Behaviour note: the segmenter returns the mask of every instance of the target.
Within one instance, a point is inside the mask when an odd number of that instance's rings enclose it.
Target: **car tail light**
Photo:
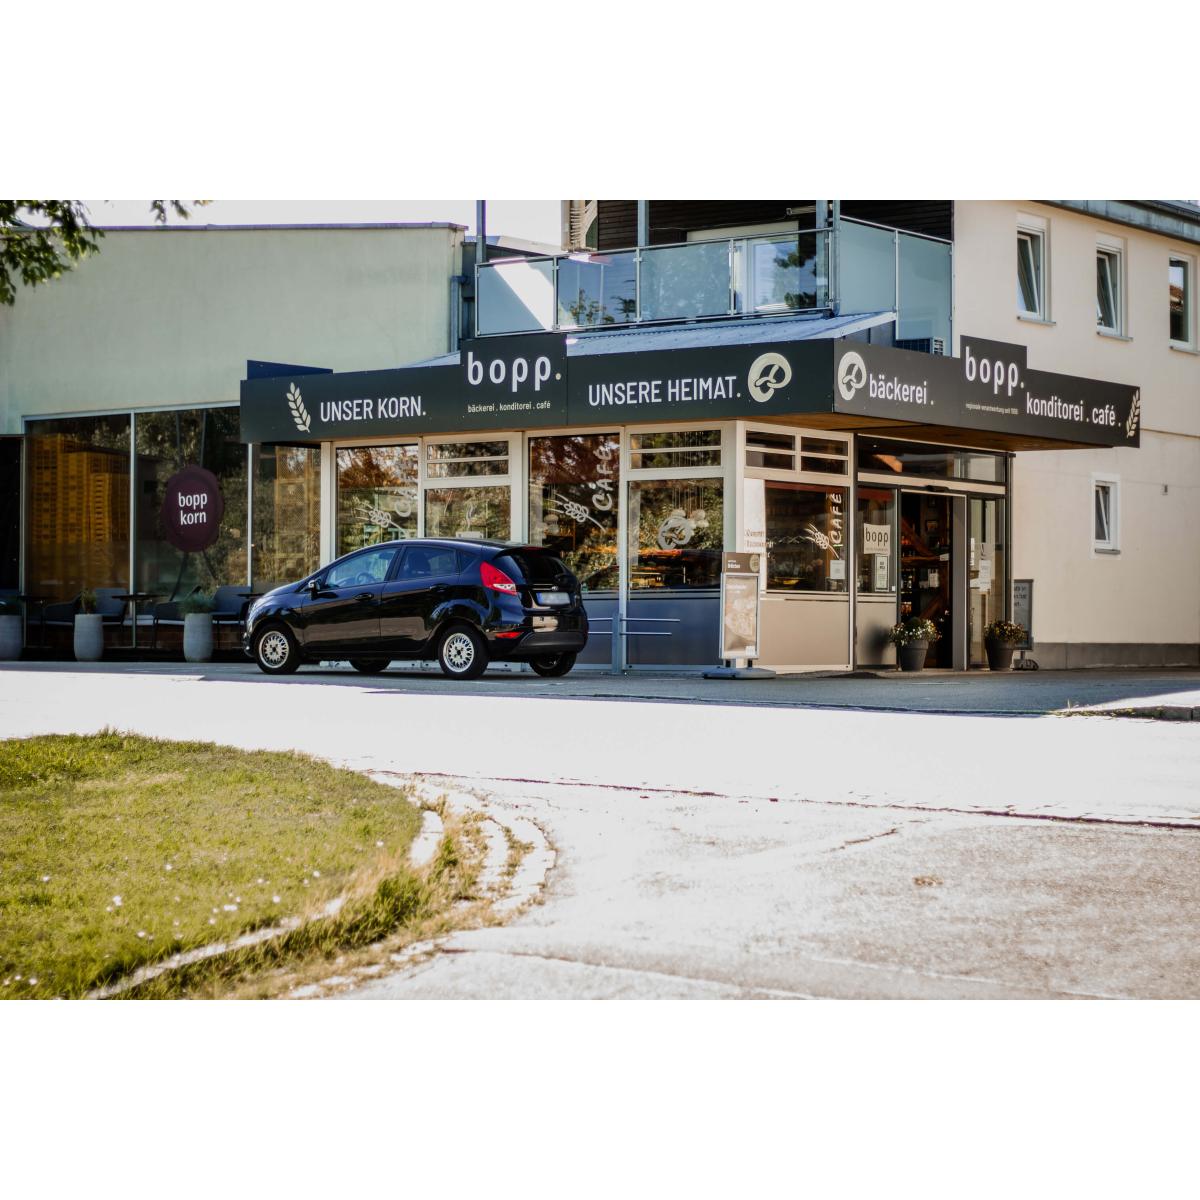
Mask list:
[[[512,639],[519,638],[523,632],[519,630],[506,632],[499,632],[495,634],[495,638],[508,639]]]
[[[507,574],[484,561],[480,567],[482,584],[487,588],[510,595],[517,595],[517,585]]]

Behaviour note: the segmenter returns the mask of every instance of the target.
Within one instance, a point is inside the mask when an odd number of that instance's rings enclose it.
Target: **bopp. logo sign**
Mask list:
[[[964,340],[962,361],[965,379],[971,383],[977,382],[991,387],[994,395],[998,395],[1004,389],[1008,397],[1012,397],[1021,385],[1020,376],[1020,364],[1015,361],[1008,361],[998,356],[994,358],[982,356],[976,356],[970,343]]]
[[[530,359],[520,355],[509,361],[502,357],[491,358],[485,365],[483,358],[468,350],[466,357],[466,376],[469,384],[474,387],[480,386],[486,378],[494,386],[503,386],[507,383],[513,393],[517,393],[524,384],[532,379],[533,389],[536,393],[551,378],[552,362],[548,356],[542,355]]]

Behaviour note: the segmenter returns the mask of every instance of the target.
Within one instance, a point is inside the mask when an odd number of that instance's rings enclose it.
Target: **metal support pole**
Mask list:
[[[638,247],[649,245],[649,217],[647,200],[636,200],[637,210],[637,237]]]
[[[476,200],[476,237],[477,241],[476,258],[477,265],[485,263],[487,259],[486,218],[486,200]]]

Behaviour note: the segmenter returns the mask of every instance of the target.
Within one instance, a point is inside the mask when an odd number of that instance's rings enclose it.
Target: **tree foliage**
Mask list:
[[[92,227],[84,202],[76,200],[0,200],[0,302],[10,306],[15,302],[18,283],[33,287],[59,277],[87,255],[98,252],[103,231]],[[165,224],[171,214],[183,219],[189,218],[190,211],[185,202],[177,200],[154,200],[149,204],[156,223]],[[191,206],[204,206],[208,201],[190,201]]]

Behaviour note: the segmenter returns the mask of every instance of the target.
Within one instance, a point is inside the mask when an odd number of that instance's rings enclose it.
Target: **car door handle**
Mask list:
[[[377,596],[373,593],[361,593],[357,595],[356,600],[358,603],[362,603],[374,601]]]

